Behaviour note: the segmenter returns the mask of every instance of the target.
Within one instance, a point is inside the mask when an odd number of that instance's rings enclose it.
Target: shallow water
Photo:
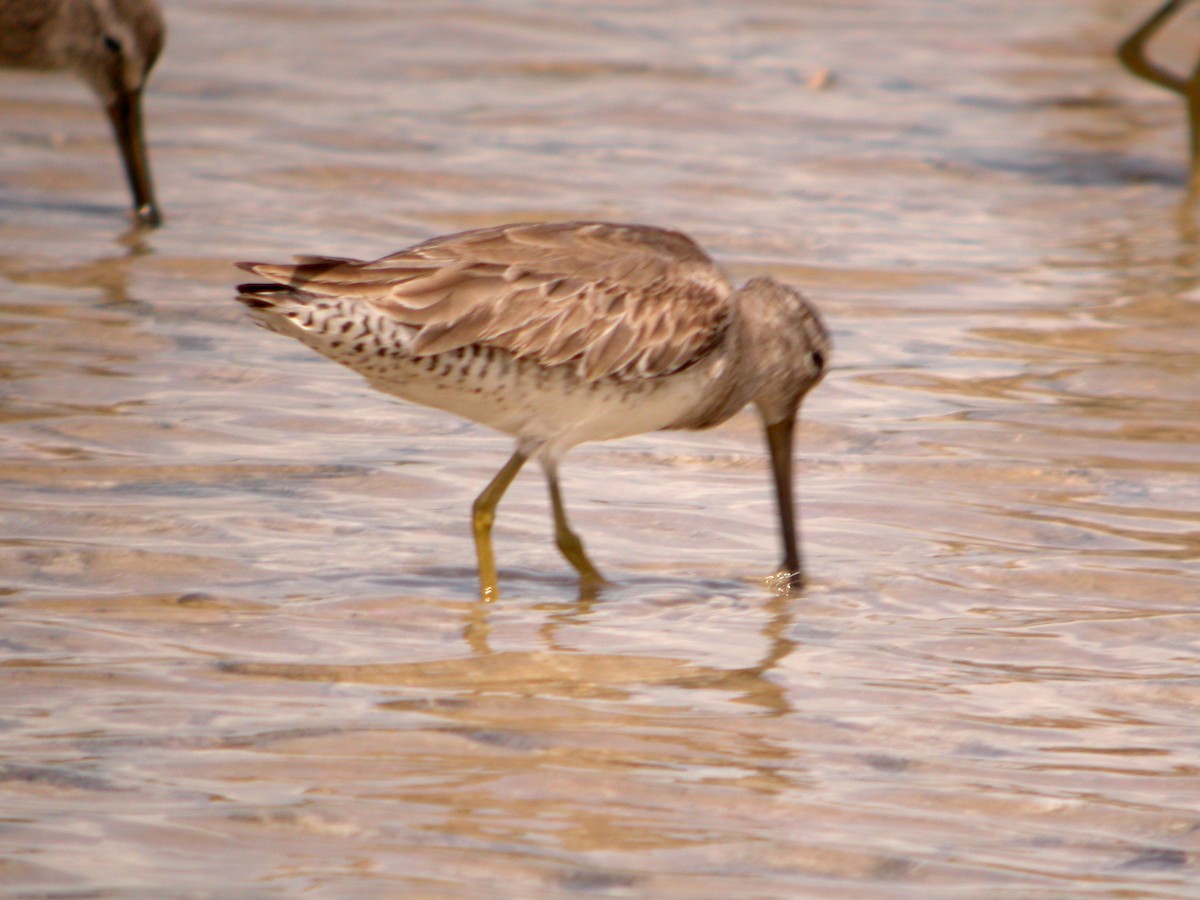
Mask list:
[[[1185,184],[1182,103],[1121,71],[1110,50],[1134,21],[1125,4],[1061,0],[1040,5],[912,3],[419,4],[168,2],[171,37],[146,102],[164,229],[127,235],[124,187],[104,121],[82,87],[64,78],[0,76],[0,681],[0,881],[7,896],[1195,896],[1200,878],[1200,669],[1200,290],[1197,216],[1179,206]],[[711,433],[649,435],[572,452],[563,482],[575,524],[613,585],[583,598],[552,544],[543,484],[530,472],[507,495],[496,530],[504,599],[480,605],[467,523],[470,501],[510,452],[506,438],[372,393],[356,376],[250,324],[231,300],[235,258],[281,259],[296,251],[374,257],[440,232],[507,221],[561,217],[649,221],[690,231],[739,279],[765,270],[802,287],[823,310],[837,341],[833,372],[807,402],[798,463],[811,586],[800,598],[775,597],[761,582],[778,555],[762,439],[749,412]],[[1180,20],[1155,51],[1187,71],[1196,16]]]

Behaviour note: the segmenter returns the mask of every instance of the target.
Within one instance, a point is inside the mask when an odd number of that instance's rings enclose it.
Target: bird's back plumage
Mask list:
[[[476,345],[491,347],[544,366],[573,365],[584,382],[608,378],[647,378],[671,374],[696,361],[723,336],[732,315],[732,288],[723,273],[691,239],[677,232],[645,226],[571,222],[510,225],[470,231],[431,240],[371,262],[334,258],[300,257],[295,265],[242,264],[243,268],[290,288],[300,297],[360,302],[416,332],[409,352],[420,357]],[[264,293],[255,285],[245,285],[242,294]]]

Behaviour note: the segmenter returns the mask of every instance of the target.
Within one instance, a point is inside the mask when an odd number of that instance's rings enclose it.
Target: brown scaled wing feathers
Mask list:
[[[369,263],[333,258],[301,257],[298,265],[244,264],[248,270],[316,297],[365,301],[400,322],[419,328],[413,350],[420,355],[432,355],[474,344],[495,347],[546,366],[574,362],[585,381],[607,377],[649,377],[665,375],[687,366],[722,338],[732,312],[732,289],[722,272],[696,244],[683,234],[658,228],[597,223],[510,224],[437,238]]]

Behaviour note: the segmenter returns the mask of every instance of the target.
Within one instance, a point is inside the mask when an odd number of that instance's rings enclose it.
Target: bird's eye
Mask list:
[[[122,54],[122,45],[118,39],[110,35],[106,35],[103,40],[104,45],[107,50],[115,54]]]
[[[813,365],[818,371],[824,369],[825,363],[825,357],[821,352],[817,351],[810,352],[810,358]]]

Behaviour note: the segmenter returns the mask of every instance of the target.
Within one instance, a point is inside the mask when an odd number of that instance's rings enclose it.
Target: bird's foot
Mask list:
[[[771,591],[780,595],[798,595],[802,590],[805,584],[805,579],[803,571],[790,571],[786,568],[782,568],[774,574],[766,578],[766,584]]]

